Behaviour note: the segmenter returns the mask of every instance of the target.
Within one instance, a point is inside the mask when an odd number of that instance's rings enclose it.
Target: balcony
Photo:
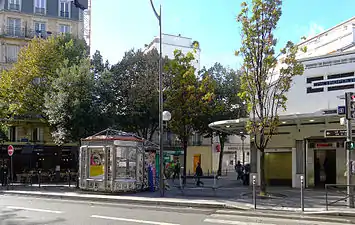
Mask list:
[[[18,11],[20,11],[20,4],[10,4],[9,6],[9,10]]]
[[[39,14],[44,15],[46,12],[45,8],[35,7],[34,13],[37,14]]]
[[[36,31],[32,29],[16,27],[11,26],[7,26],[2,34],[3,36],[8,37],[20,38],[27,39],[31,39],[35,37],[46,38],[51,35],[52,35],[52,32],[44,31]]]
[[[5,34],[5,36],[14,37],[25,37],[23,32],[21,28],[22,27],[19,27],[7,26],[5,30],[4,36]]]
[[[60,17],[66,18],[70,18],[69,12],[64,11],[60,11]]]

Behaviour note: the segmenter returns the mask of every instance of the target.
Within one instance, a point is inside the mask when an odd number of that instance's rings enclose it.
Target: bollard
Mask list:
[[[190,176],[190,171],[189,169],[188,175]]]
[[[253,192],[253,201],[254,209],[256,209],[256,177],[257,176],[253,175],[253,178],[252,183],[253,181],[252,185],[254,186],[252,186]]]
[[[229,170],[225,169],[225,173],[226,171],[225,175],[227,176],[228,175],[228,171]]]
[[[213,182],[213,188],[216,188],[216,178],[218,175],[217,174],[212,177],[214,177]]]
[[[70,188],[71,185],[71,172],[69,168],[68,173],[68,184]]]
[[[40,189],[41,186],[41,170],[39,170],[38,173],[38,183]]]
[[[210,172],[208,168],[207,176],[211,175],[210,174]]]
[[[303,213],[304,211],[304,176],[302,176],[304,175],[300,176],[300,180],[301,182],[300,186],[301,192],[301,209]]]
[[[181,174],[179,174],[179,181],[180,189],[182,190],[183,189],[183,185],[182,178]]]

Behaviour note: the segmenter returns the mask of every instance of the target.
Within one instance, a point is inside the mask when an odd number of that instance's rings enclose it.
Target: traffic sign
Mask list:
[[[8,155],[11,157],[13,155],[14,151],[14,147],[11,145],[9,145],[8,148]]]
[[[343,115],[346,114],[346,107],[344,106],[338,106],[337,110],[337,114],[339,115]]]

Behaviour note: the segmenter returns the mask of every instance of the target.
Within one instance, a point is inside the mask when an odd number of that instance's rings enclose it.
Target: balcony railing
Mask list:
[[[45,8],[35,7],[35,14],[45,14]]]
[[[69,12],[64,11],[60,11],[60,17],[69,18]]]
[[[11,3],[9,6],[9,10],[19,11],[20,9],[20,4],[15,4]]]

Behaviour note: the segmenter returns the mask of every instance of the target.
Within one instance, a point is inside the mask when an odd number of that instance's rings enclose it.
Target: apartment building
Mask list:
[[[3,68],[8,68],[12,63],[17,61],[18,54],[21,48],[30,40],[35,37],[45,38],[49,36],[65,33],[70,33],[79,38],[84,38],[84,26],[83,11],[75,6],[72,1],[68,0],[0,0],[0,66]],[[88,4],[88,0],[79,0],[81,4],[86,8]]]
[[[193,52],[195,43],[199,46],[199,45],[198,41],[193,41],[192,38],[184,37],[180,35],[162,34],[162,55],[167,57],[171,59],[174,58],[174,52],[176,49],[181,50],[183,54],[185,54],[189,52]],[[153,39],[150,43],[150,44],[145,46],[144,52],[148,52],[152,50],[153,49],[157,49],[159,52],[159,46],[160,40],[159,36]],[[193,63],[193,64],[197,71],[201,70],[200,69],[200,49],[198,46],[195,53],[194,52],[195,59]]]

